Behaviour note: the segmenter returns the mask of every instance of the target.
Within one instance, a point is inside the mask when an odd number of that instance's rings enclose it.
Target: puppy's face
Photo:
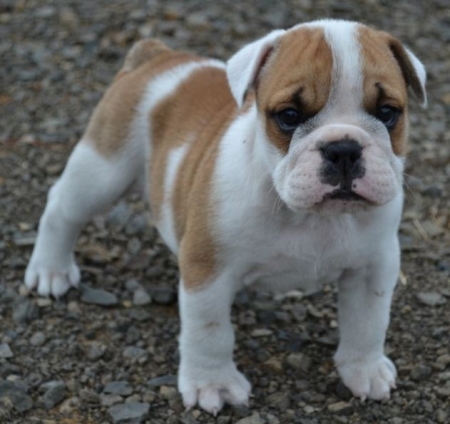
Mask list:
[[[272,174],[274,185],[280,197],[291,210],[354,211],[389,202],[402,190],[403,157],[405,153],[408,128],[407,105],[407,88],[410,84],[420,99],[425,102],[424,86],[425,74],[419,61],[391,36],[356,24],[328,21],[311,25],[303,25],[286,32],[275,41],[260,59],[259,70],[254,83],[259,119],[258,140]]]

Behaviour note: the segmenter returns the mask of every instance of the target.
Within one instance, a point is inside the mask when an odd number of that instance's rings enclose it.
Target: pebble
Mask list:
[[[123,402],[123,397],[119,395],[113,394],[102,394],[100,397],[100,401],[103,407],[109,407]]]
[[[85,347],[85,353],[87,358],[94,361],[99,359],[105,354],[107,347],[102,343],[94,341],[94,342],[87,343]]]
[[[81,301],[85,303],[98,305],[103,306],[113,306],[118,304],[118,300],[116,295],[112,293],[106,291],[102,289],[96,289],[83,285],[82,288],[82,294]]]
[[[14,321],[18,323],[28,323],[38,318],[39,318],[39,309],[37,305],[28,299],[20,296],[14,303],[12,316]]]
[[[23,386],[9,381],[4,380],[0,380],[0,400],[3,398],[7,398],[17,412],[22,413],[32,408],[33,404],[31,397],[27,395],[27,393]]]
[[[139,322],[143,322],[147,321],[151,319],[151,315],[148,311],[141,309],[133,308],[135,309],[130,310],[129,317]]]
[[[134,292],[133,297],[133,304],[137,306],[142,306],[147,305],[151,303],[151,298],[149,294],[143,289],[138,289]]]
[[[177,384],[177,376],[175,375],[164,375],[166,376],[157,377],[150,380],[148,380],[146,384],[151,387],[168,386],[176,386]]]
[[[439,364],[446,366],[450,365],[450,354],[445,354],[440,356],[439,356],[436,361]]]
[[[338,415],[350,415],[353,413],[354,409],[353,405],[347,402],[340,401],[329,405],[327,409],[331,412]]]
[[[0,358],[9,359],[7,358],[12,358],[14,355],[10,347],[7,343],[1,343],[0,346]]]
[[[273,331],[269,329],[263,328],[259,329],[256,329],[251,332],[251,337],[265,337],[269,336],[273,334]]]
[[[281,362],[276,358],[275,357],[271,357],[266,361],[265,362],[266,367],[273,371],[277,373],[282,373],[283,369]]]
[[[291,402],[290,393],[288,392],[275,392],[267,397],[266,401],[268,405],[279,409],[282,410],[289,408]]]
[[[296,370],[300,370],[305,373],[307,373],[311,366],[312,362],[312,361],[309,357],[302,353],[291,353],[286,359],[286,363]]]
[[[43,402],[46,409],[50,409],[59,403],[63,401],[66,397],[66,385],[63,381],[57,380],[53,380],[55,381],[50,381],[41,385],[41,388],[44,388],[46,390],[43,396]]]
[[[448,412],[445,411],[441,409],[440,409],[436,411],[436,419],[437,423],[448,423]]]
[[[164,386],[164,385],[160,387],[160,394],[166,399],[171,399],[177,396],[178,394],[178,390],[174,387],[168,386]]]
[[[35,332],[30,339],[30,344],[34,346],[41,346],[45,343],[46,339],[46,337],[44,333],[40,332]]]
[[[62,402],[59,408],[59,412],[63,414],[69,414],[76,410],[80,408],[81,404],[80,398],[76,397],[72,397],[67,399]]]
[[[429,306],[433,306],[431,307],[443,305],[447,302],[445,298],[440,293],[434,292],[421,292],[417,294],[417,296],[418,300],[423,304]]]
[[[186,24],[189,29],[196,31],[202,31],[206,30],[211,26],[206,15],[200,12],[195,12],[191,14],[189,14],[186,18]]]
[[[124,201],[121,201],[110,211],[106,219],[107,224],[118,229],[122,228],[128,221],[132,215],[132,210],[128,204]]]
[[[420,364],[413,368],[413,369],[410,374],[410,377],[412,380],[419,381],[425,380],[429,378],[432,372],[432,371],[431,367],[424,365]]]
[[[130,292],[134,292],[139,289],[143,289],[140,283],[135,279],[128,279],[125,283],[125,288]]]
[[[53,304],[53,300],[50,298],[45,298],[39,297],[41,298],[36,299],[36,303],[38,307],[43,308],[51,306]]]
[[[141,348],[133,346],[129,346],[124,349],[122,353],[125,358],[134,359],[138,359],[147,356],[147,351]]]
[[[108,394],[112,394],[124,396],[128,396],[132,394],[133,390],[131,386],[128,381],[113,381],[106,384],[103,390],[103,393]]]
[[[150,409],[150,404],[146,403],[133,402],[129,403],[118,404],[113,406],[108,409],[108,412],[111,417],[114,424],[138,424],[144,422],[148,418]]]
[[[169,287],[158,287],[160,288],[156,288],[151,291],[151,297],[154,302],[161,305],[169,305],[175,303],[177,298],[177,294],[176,294],[175,290]]]
[[[96,404],[100,402],[100,398],[98,394],[94,391],[90,389],[81,389],[79,393],[80,398],[84,401],[89,404]]]
[[[255,412],[249,417],[243,418],[236,422],[236,424],[265,424],[265,420],[264,420],[260,417],[259,413]]]
[[[197,424],[198,422],[195,418],[191,412],[192,411],[186,411],[180,418],[180,423],[183,424]]]

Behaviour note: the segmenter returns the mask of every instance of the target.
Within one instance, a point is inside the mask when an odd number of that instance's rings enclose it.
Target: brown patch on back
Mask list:
[[[157,40],[147,40],[138,43],[131,49],[122,68],[96,108],[91,118],[83,138],[93,144],[99,153],[106,157],[110,157],[120,151],[123,145],[127,142],[131,123],[135,115],[136,108],[150,80],[166,70],[184,63],[195,61],[205,60],[186,53],[173,51]]]
[[[261,72],[256,91],[257,103],[262,115],[266,117],[266,129],[272,143],[285,154],[289,148],[290,136],[281,132],[271,115],[284,109],[291,107],[298,109],[304,116],[311,117],[320,111],[327,102],[330,91],[333,60],[331,51],[325,39],[323,28],[300,28],[295,30],[287,31],[284,36],[280,38],[279,44],[275,45],[272,53]]]
[[[237,106],[228,86],[224,70],[212,67],[205,67],[194,71],[172,94],[155,107],[151,117],[153,149],[150,167],[151,200],[152,210],[158,220],[164,198],[164,179],[167,163],[167,158],[171,150],[181,146],[185,143],[190,143],[187,152],[178,170],[172,195],[172,201],[177,238],[180,242],[179,263],[182,278],[187,289],[199,288],[211,279],[217,267],[216,254],[217,246],[212,233],[212,223],[214,219],[214,206],[211,196],[211,187],[219,143],[226,129],[236,113]]]
[[[363,104],[366,111],[376,116],[377,108],[384,105],[389,105],[403,110],[396,126],[390,131],[391,141],[394,153],[397,155],[405,155],[407,148],[408,125],[407,84],[402,69],[391,48],[392,40],[396,40],[396,45],[401,44],[395,39],[387,33],[374,30],[364,26],[359,26],[359,38],[363,60],[364,90],[364,95]]]

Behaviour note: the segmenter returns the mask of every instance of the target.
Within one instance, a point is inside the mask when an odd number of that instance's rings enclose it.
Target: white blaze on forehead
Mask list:
[[[333,59],[332,80],[330,95],[328,106],[333,108],[338,107],[340,112],[344,113],[354,111],[362,106],[363,98],[363,76],[361,58],[360,45],[358,39],[358,23],[344,20],[320,20],[298,26],[293,28],[298,28],[302,26],[313,28],[322,28],[324,32],[325,38],[331,50]]]

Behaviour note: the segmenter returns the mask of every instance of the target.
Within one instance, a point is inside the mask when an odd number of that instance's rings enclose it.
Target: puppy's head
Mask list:
[[[245,47],[230,59],[227,66],[227,74],[231,90],[238,104],[242,105],[248,92],[254,90],[258,115],[257,142],[273,177],[274,185],[279,195],[289,208],[295,211],[304,210],[354,211],[389,202],[401,192],[403,164],[408,133],[408,86],[422,104],[426,104],[425,83],[426,75],[422,63],[393,36],[353,22],[327,20],[300,25],[286,31],[278,30]]]

